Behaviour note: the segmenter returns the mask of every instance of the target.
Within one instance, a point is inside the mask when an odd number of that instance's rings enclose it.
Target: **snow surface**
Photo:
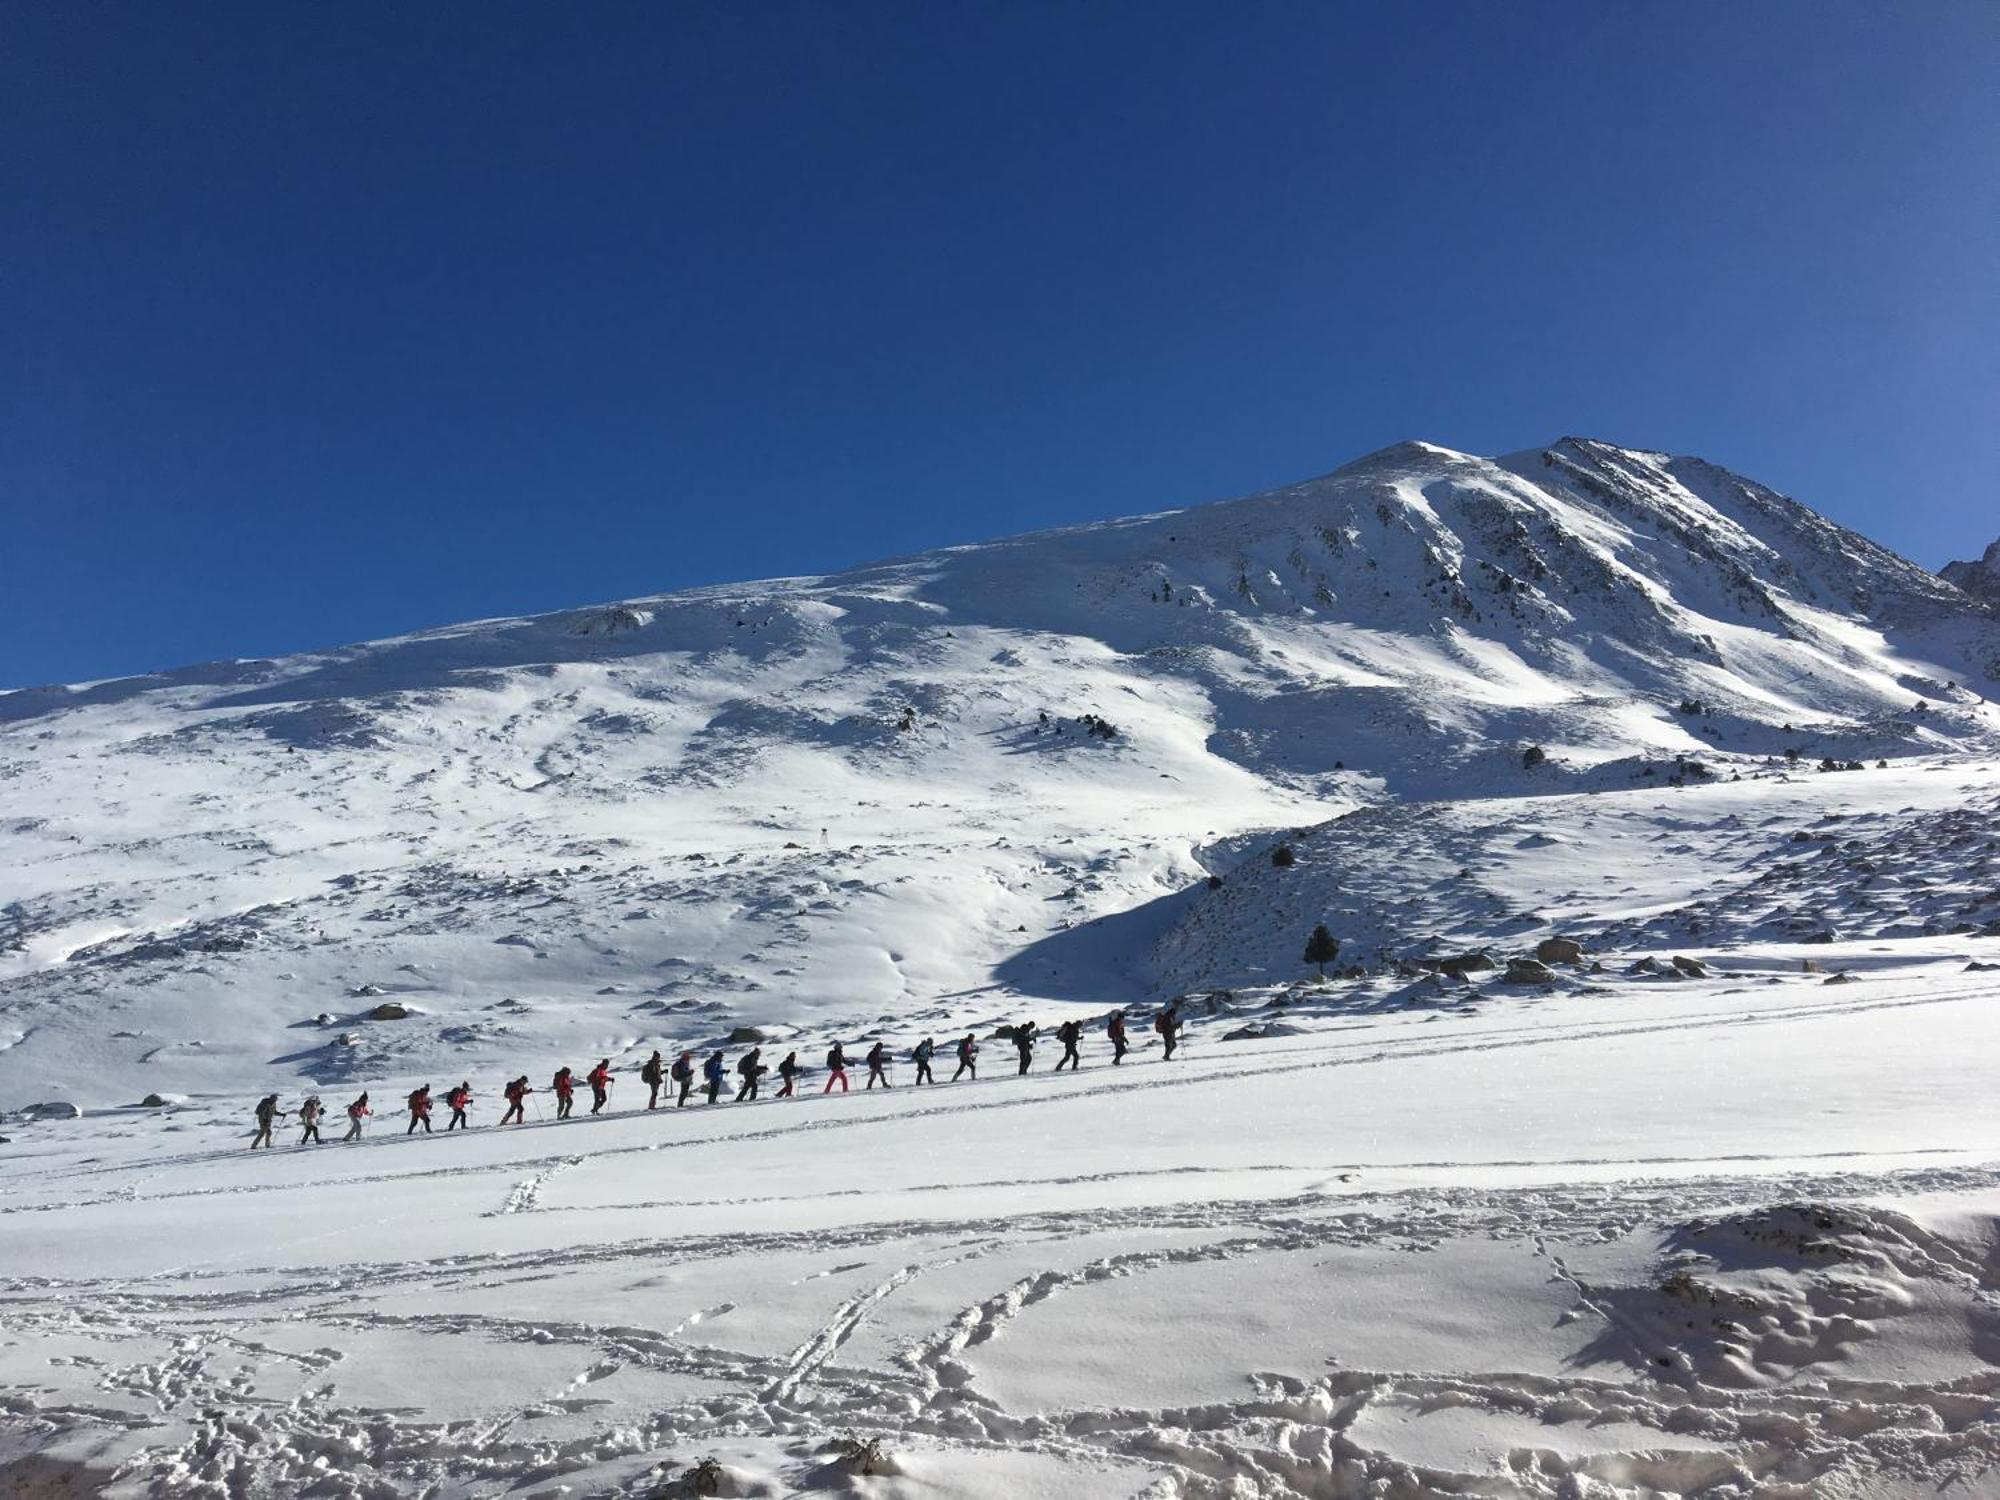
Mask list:
[[[0,695],[0,1494],[659,1496],[713,1458],[718,1493],[896,1496],[1815,1496],[2000,1494],[2000,1107],[1986,1065],[2000,1040],[2000,626],[1948,584],[1756,485],[1701,462],[1569,440],[1496,461],[1408,443],[1274,495],[784,581],[457,627],[330,652]],[[636,1066],[653,1048],[743,1051],[742,1027],[812,1066],[802,1099],[646,1113]],[[609,1056],[622,1079],[604,1116],[494,1130],[500,1082]],[[364,1142],[248,1153],[248,1106],[265,1091],[342,1104],[366,1087],[378,1112]],[[999,1024],[1087,1022],[1084,1070],[1017,1078]],[[467,1077],[477,1090],[473,1132],[405,1139],[401,1096]],[[895,1088],[822,1096],[821,1053],[883,1036],[897,1049]],[[908,1045],[974,1031],[983,1043],[980,1081],[911,1088]],[[1174,995],[1191,1021],[1185,1052],[1165,1063],[1147,1020]],[[1131,1005],[1137,1054],[1113,1071],[1100,1021]],[[1547,937],[1580,941],[1586,961],[1508,974]],[[1299,957],[1318,921],[1343,944],[1324,982]],[[1479,951],[1497,967],[1435,971]]]

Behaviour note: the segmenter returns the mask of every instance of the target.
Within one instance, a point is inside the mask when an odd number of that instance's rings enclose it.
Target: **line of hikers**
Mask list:
[[[663,1091],[675,1092],[675,1108],[687,1105],[699,1072],[708,1104],[718,1103],[730,1071],[723,1049],[717,1048],[696,1068],[696,1049],[682,1051],[669,1066],[657,1049],[638,1071],[649,1090],[647,1109],[658,1108]],[[762,1046],[753,1046],[733,1067],[738,1080],[733,1102],[751,1102],[761,1098],[761,1081],[772,1069],[762,1061]],[[1001,1028],[1000,1035],[1013,1043],[1017,1054],[1017,1077],[1029,1073],[1041,1029],[1033,1022]],[[279,1109],[279,1095],[270,1094],[258,1102],[252,1148],[272,1146],[275,1122],[293,1113]],[[609,1058],[603,1058],[583,1077],[592,1094],[591,1115],[599,1114],[607,1105],[616,1078]],[[1080,1069],[1083,1025],[1072,1018],[1053,1032],[1064,1048],[1053,1071]],[[432,1089],[425,1084],[406,1096],[409,1121],[405,1134],[432,1133]],[[537,1092],[524,1074],[508,1082],[501,1092],[509,1105],[499,1124],[525,1123],[528,1096]],[[867,1068],[865,1090],[891,1086],[889,1045],[877,1039],[862,1058]],[[824,1057],[828,1075],[822,1093],[849,1092],[849,1061],[844,1044],[836,1041]],[[1176,1003],[1156,1014],[1152,1027],[1163,1039],[1165,1060],[1173,1060],[1184,1024]],[[468,1112],[475,1093],[464,1080],[443,1095],[451,1114],[445,1133],[469,1126]],[[552,1079],[557,1121],[571,1118],[578,1079],[566,1065]],[[317,1094],[305,1099],[296,1112],[303,1130],[299,1145],[321,1143],[319,1124],[326,1111]],[[958,1064],[949,1081],[977,1077],[978,1041],[970,1031],[952,1046]],[[1113,1048],[1113,1065],[1121,1065],[1130,1048],[1125,1011],[1117,1010],[1106,1019],[1105,1033]],[[935,1042],[927,1036],[912,1049],[917,1085],[936,1084],[932,1066]],[[794,1049],[775,1067],[782,1084],[773,1097],[792,1098],[803,1070]],[[374,1114],[365,1091],[345,1109],[351,1126],[342,1140],[351,1142],[361,1136],[364,1122]]]

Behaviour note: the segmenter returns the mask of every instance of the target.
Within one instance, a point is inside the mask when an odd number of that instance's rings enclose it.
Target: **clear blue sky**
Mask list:
[[[120,674],[228,655],[258,655],[707,582],[823,570],[926,546],[1239,494],[1310,475],[1404,436],[1493,453],[1580,433],[1727,462],[1936,567],[2000,531],[2000,4],[1298,4],[1140,3],[178,4],[17,0],[0,10],[0,686]]]

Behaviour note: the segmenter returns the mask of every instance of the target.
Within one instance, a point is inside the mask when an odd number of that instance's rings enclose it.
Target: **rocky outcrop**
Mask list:
[[[1939,571],[1942,578],[1991,608],[2000,609],[2000,540],[1996,540],[1977,561],[1953,561]]]

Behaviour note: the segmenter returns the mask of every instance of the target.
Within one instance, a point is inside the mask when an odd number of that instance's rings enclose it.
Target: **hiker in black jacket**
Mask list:
[[[778,1070],[783,1083],[776,1097],[780,1098],[793,1097],[796,1079],[800,1070],[795,1050],[788,1053],[778,1066]]]
[[[263,1097],[255,1108],[255,1118],[257,1125],[257,1132],[253,1139],[252,1150],[260,1146],[274,1148],[272,1133],[275,1120],[287,1113],[278,1109],[278,1094]]]
[[[759,1096],[759,1085],[762,1075],[769,1069],[761,1064],[761,1048],[755,1046],[736,1064],[736,1071],[742,1081],[735,1096],[735,1103],[756,1100]]]
[[[976,1064],[978,1049],[975,1035],[969,1033],[956,1044],[957,1068],[950,1081],[957,1082],[960,1077],[969,1073],[975,1082],[977,1077]]]
[[[1032,1023],[1023,1023],[1013,1028],[1012,1038],[1018,1054],[1018,1067],[1017,1076],[1024,1076],[1029,1072],[1038,1028]]]
[[[648,1110],[656,1108],[659,1096],[665,1077],[664,1065],[661,1052],[655,1049],[640,1071],[641,1080],[649,1086]]]
[[[1057,1036],[1063,1045],[1063,1053],[1053,1071],[1060,1071],[1067,1065],[1074,1072],[1080,1065],[1079,1045],[1081,1034],[1081,1026],[1076,1020],[1065,1020],[1058,1028]]]
[[[890,1085],[884,1071],[888,1055],[886,1043],[878,1040],[870,1049],[865,1058],[868,1068],[868,1076],[865,1088],[870,1090],[879,1082],[887,1089]]]

